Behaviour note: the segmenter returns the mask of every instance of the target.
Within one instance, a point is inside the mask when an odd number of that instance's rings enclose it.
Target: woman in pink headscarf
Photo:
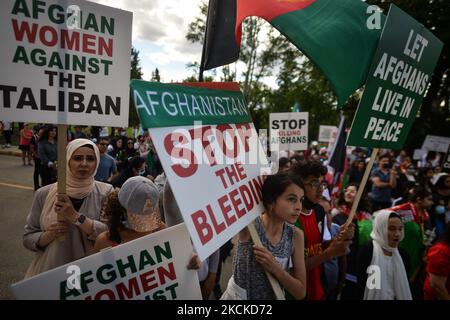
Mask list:
[[[26,273],[25,278],[31,277],[46,271],[79,259],[94,253],[94,245],[97,235],[106,230],[107,226],[99,220],[103,202],[106,197],[113,189],[111,185],[96,181],[94,177],[98,167],[100,157],[98,147],[88,139],[77,139],[70,142],[67,146],[67,166],[66,195],[57,195],[57,183],[43,187],[36,191],[31,210],[27,218],[23,240],[24,246],[37,253]],[[58,221],[58,215],[64,217],[65,221]]]

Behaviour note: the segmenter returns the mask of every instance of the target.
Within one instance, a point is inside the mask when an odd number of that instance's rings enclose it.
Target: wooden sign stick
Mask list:
[[[283,292],[279,283],[271,273],[267,271],[265,271],[267,277],[274,291],[277,300],[285,300],[285,297]],[[253,243],[259,246],[263,246],[257,233],[255,226],[255,222],[253,220],[247,227],[250,233]]]
[[[57,153],[58,157],[57,168],[57,191],[58,195],[66,194],[66,155],[67,133],[67,125],[59,124],[58,123],[57,144]],[[58,222],[66,221],[65,217],[58,214]],[[63,235],[63,236],[58,237],[58,241],[65,241],[67,236]]]
[[[348,218],[345,224],[345,229],[351,223],[356,212],[359,202],[364,190],[369,176],[373,166],[373,164],[378,154],[379,150],[379,148],[374,148],[370,157],[370,160],[367,166],[360,184],[355,198]]]

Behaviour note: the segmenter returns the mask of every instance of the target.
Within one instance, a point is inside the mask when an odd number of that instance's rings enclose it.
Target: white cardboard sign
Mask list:
[[[289,150],[307,150],[308,146],[308,112],[292,112],[288,113],[271,113],[269,121],[270,129],[270,151]]]
[[[206,258],[263,212],[261,189],[263,182],[261,175],[262,166],[269,166],[255,129],[252,123],[247,124],[207,125],[158,128],[150,129],[150,134],[163,167],[197,252],[202,261]]]
[[[87,257],[48,271],[26,280],[13,284],[12,289],[16,299],[61,300],[122,300],[126,299],[151,300],[172,300],[179,299],[200,300],[201,296],[198,277],[196,270],[188,270],[187,266],[193,254],[193,250],[185,224],[180,224]]]
[[[0,118],[4,120],[15,121],[81,125],[115,126],[128,127],[131,41],[132,13],[86,1],[75,1],[69,2],[53,0],[30,1],[2,0],[0,4],[0,64],[2,68],[0,75]]]

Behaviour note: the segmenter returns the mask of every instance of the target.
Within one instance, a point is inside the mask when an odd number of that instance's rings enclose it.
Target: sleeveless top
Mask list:
[[[276,298],[272,288],[268,280],[263,267],[257,263],[253,251],[253,243],[251,240],[247,242],[238,241],[237,249],[233,262],[233,273],[236,284],[247,291],[247,298],[250,300],[275,300]],[[283,231],[281,239],[276,245],[272,245],[267,238],[261,218],[259,217],[255,220],[256,224],[256,229],[262,243],[273,255],[283,268],[287,271],[292,267],[291,257],[294,249],[293,242],[294,232],[293,227],[285,222],[283,226]]]

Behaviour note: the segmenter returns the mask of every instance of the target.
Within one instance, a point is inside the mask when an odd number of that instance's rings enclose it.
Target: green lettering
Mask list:
[[[14,4],[14,6],[12,10],[12,14],[16,15],[19,13],[23,13],[25,17],[29,18],[30,16],[30,14],[25,0],[16,0]]]
[[[13,62],[16,63],[20,61],[23,61],[24,64],[29,64],[29,61],[27,55],[23,46],[18,46],[14,55]]]
[[[96,273],[97,278],[100,283],[103,284],[107,284],[112,282],[116,280],[117,279],[117,275],[115,271],[114,272],[114,267],[110,264],[106,264],[100,267],[99,267]],[[103,270],[111,270],[104,273]]]
[[[155,262],[148,251],[147,250],[143,250],[140,254],[140,263],[139,270],[143,270],[147,264],[151,266],[155,265]]]
[[[156,258],[158,262],[159,263],[163,261],[161,256],[163,255],[166,259],[172,259],[172,254],[170,246],[170,244],[167,240],[164,244],[165,248],[165,250],[161,247],[159,245],[155,246],[154,251],[155,249]]]

